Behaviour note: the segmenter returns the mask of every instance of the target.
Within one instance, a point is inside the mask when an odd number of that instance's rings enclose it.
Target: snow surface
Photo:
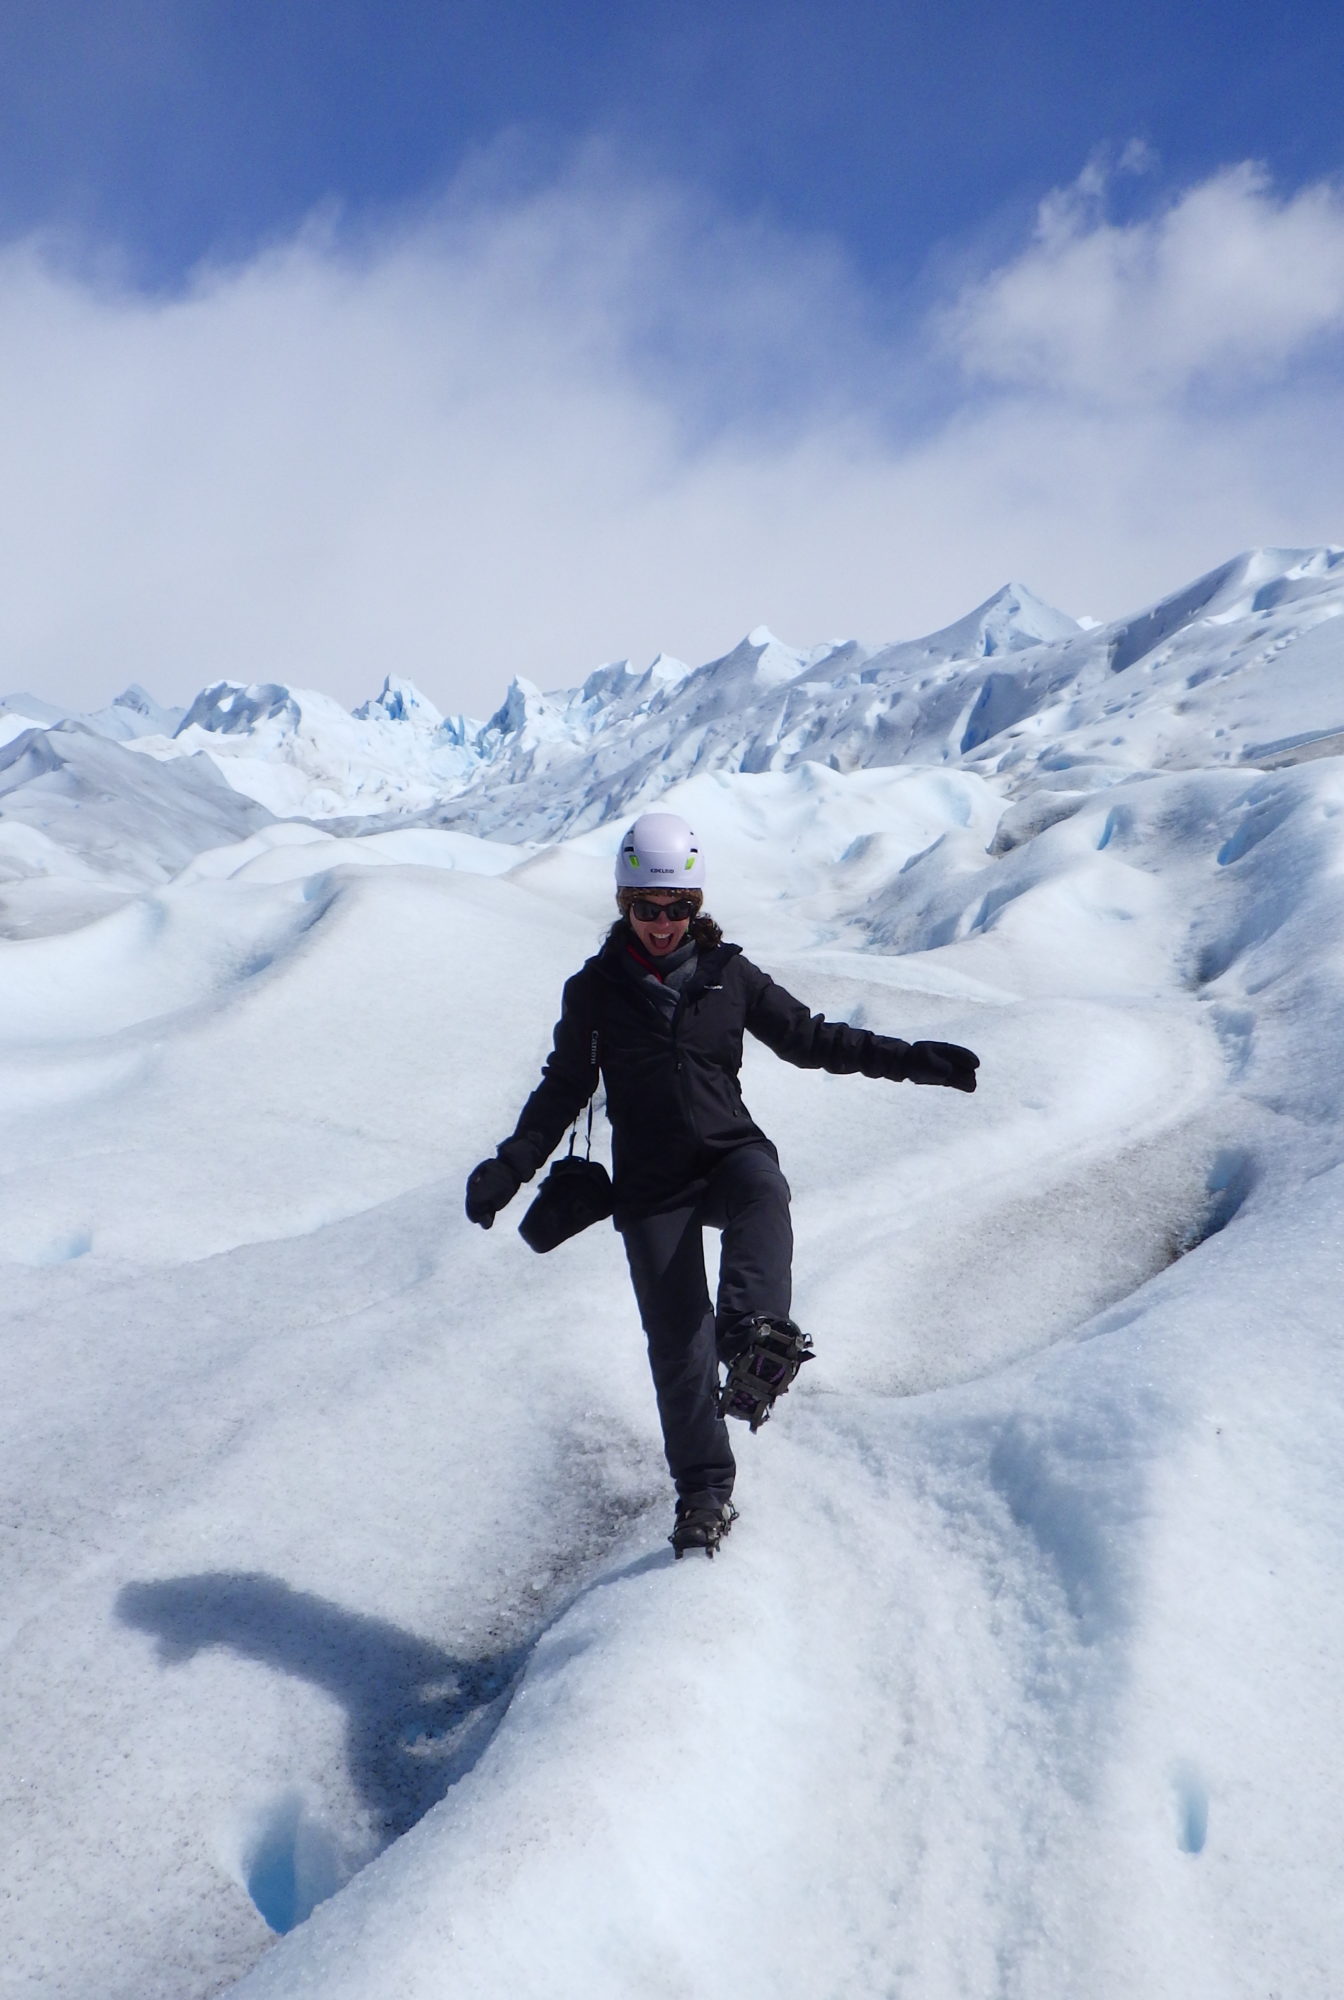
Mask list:
[[[3,1512],[5,2000],[189,2000],[214,1993],[358,2000],[537,1995],[950,2000],[1333,2000],[1344,1985],[1338,1665],[1344,1634],[1344,1385],[1337,1311],[1344,1274],[1344,554],[1331,550],[1245,556],[1136,619],[1085,631],[1014,588],[932,640],[796,654],[763,629],[709,668],[610,666],[564,698],[518,687],[490,725],[447,724],[402,685],[355,717],[288,689],[208,691],[180,723],[124,734],[14,697],[0,763],[0,1112],[4,1129]],[[740,1437],[742,1517],[720,1561],[672,1563],[655,1413],[617,1238],[597,1229],[540,1261],[504,1219],[486,1236],[462,1220],[463,1176],[509,1129],[546,1050],[560,987],[606,926],[614,833],[651,796],[692,817],[709,853],[711,903],[730,935],[818,1009],[889,1032],[964,1040],[984,1058],[975,1097],[796,1072],[753,1045],[744,1082],[794,1185],[799,1315],[820,1355],[760,1437]],[[273,772],[270,803],[223,783],[243,764]]]

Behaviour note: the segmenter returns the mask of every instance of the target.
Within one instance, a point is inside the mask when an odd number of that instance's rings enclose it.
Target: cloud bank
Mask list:
[[[7,476],[0,491],[0,684],[71,702],[100,702],[132,677],[173,699],[218,676],[310,683],[353,702],[390,671],[410,675],[443,707],[488,711],[512,673],[559,686],[612,656],[709,658],[761,621],[797,643],[854,635],[877,641],[934,629],[1013,576],[1075,613],[1115,616],[1247,545],[1344,539],[1344,290],[1344,193],[1329,182],[1284,192],[1248,164],[1153,199],[1139,218],[1111,220],[1106,176],[1094,167],[1043,203],[1034,235],[1008,260],[902,317],[863,291],[837,250],[727,217],[676,186],[630,183],[609,157],[588,157],[557,185],[510,194],[470,176],[431,211],[356,234],[329,217],[244,264],[202,270],[178,297],[149,297],[33,238],[0,251],[0,412]]]

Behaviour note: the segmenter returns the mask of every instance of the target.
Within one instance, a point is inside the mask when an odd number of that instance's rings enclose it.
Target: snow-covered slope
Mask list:
[[[1337,1659],[1344,1644],[1340,1200],[1344,1179],[1344,558],[1327,551],[1245,557],[1140,618],[1084,632],[1017,592],[914,647],[796,654],[761,632],[711,668],[604,669],[585,696],[529,692],[454,746],[405,690],[354,719],[285,690],[220,693],[193,721],[213,753],[148,752],[36,715],[3,753],[0,840],[34,841],[32,935],[0,939],[0,1126],[3,1164],[0,1443],[6,1894],[3,2000],[186,2000],[219,1992],[348,2000],[730,1992],[745,1999],[1335,2000],[1341,1972]],[[486,1236],[462,1220],[461,1180],[511,1124],[545,1051],[561,984],[607,923],[614,833],[658,784],[707,843],[712,905],[731,936],[815,1006],[883,1030],[964,1040],[984,1058],[975,1097],[797,1072],[750,1048],[745,1095],[778,1144],[796,1197],[798,1312],[821,1356],[742,1458],[741,1520],[719,1562],[672,1564],[651,1394],[617,1238],[599,1229],[538,1260],[504,1219]],[[231,757],[322,785],[367,727],[394,780],[456,748],[458,827],[271,816],[220,781]],[[51,855],[109,865],[120,905],[97,919],[63,905]]]
[[[222,781],[213,768],[157,763],[131,755],[123,745],[76,721],[60,719],[23,728],[0,747],[0,934],[11,937],[32,936],[104,914],[144,887],[168,880],[202,849],[240,840],[273,817]]]
[[[82,716],[25,693],[0,698],[0,740],[5,740],[34,725],[47,726],[62,722],[81,722],[93,732],[121,741],[155,733],[171,735],[183,719],[183,710],[163,707],[138,684],[132,684],[103,708]]]

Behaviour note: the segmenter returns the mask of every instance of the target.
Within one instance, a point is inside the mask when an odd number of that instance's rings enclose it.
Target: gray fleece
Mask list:
[[[694,940],[688,936],[683,943],[659,962],[662,977],[646,970],[628,950],[622,954],[621,962],[626,972],[654,1001],[669,1020],[675,1015],[681,991],[695,970],[698,948]]]

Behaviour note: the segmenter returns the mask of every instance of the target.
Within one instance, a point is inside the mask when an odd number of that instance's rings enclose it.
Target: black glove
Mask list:
[[[940,1085],[971,1093],[976,1090],[979,1059],[973,1052],[958,1045],[937,1041],[917,1041],[911,1045],[906,1074],[908,1080],[919,1085]]]
[[[502,1143],[495,1157],[479,1164],[467,1178],[465,1207],[468,1220],[486,1229],[491,1228],[498,1212],[510,1202],[524,1181],[532,1179],[538,1163],[534,1149],[524,1140],[514,1138]]]

